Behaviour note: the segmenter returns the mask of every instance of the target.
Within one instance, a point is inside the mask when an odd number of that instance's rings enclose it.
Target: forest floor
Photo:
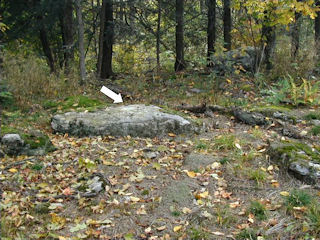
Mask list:
[[[197,135],[189,136],[170,134],[165,138],[101,137],[79,138],[53,134],[50,127],[50,119],[57,111],[85,110],[87,106],[79,106],[79,101],[66,106],[65,101],[60,101],[56,104],[44,104],[35,108],[30,112],[23,112],[19,110],[4,110],[4,129],[38,129],[47,133],[57,150],[44,156],[30,157],[6,157],[0,162],[1,172],[0,176],[2,193],[1,210],[1,239],[142,239],[320,239],[320,212],[319,207],[320,191],[311,185],[298,181],[279,166],[270,160],[268,149],[271,142],[285,141],[287,137],[280,134],[267,126],[263,127],[252,126],[236,121],[234,117],[216,112],[211,116],[184,111],[178,114],[187,115],[207,126],[206,130]],[[160,105],[167,109],[173,109],[182,103],[194,104],[205,103],[228,105],[235,105],[247,108],[267,105],[264,98],[253,89],[249,80],[239,85],[231,84],[228,79],[217,87],[228,89],[222,96],[213,91],[212,81],[197,82],[190,78],[186,84],[176,79],[168,80],[166,87],[149,88],[129,82],[127,88],[134,93],[124,103],[142,103]],[[80,195],[79,189],[86,189],[94,176],[104,178],[104,191],[91,197]],[[313,145],[319,145],[319,137],[310,134],[312,127],[303,121],[294,125],[302,132],[306,132],[308,137],[298,140]],[[276,106],[271,107],[287,108],[299,119],[310,113],[319,113],[315,107],[292,108],[287,106]]]

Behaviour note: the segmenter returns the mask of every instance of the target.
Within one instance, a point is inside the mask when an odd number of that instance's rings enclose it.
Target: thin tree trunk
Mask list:
[[[298,12],[295,12],[295,20],[292,26],[291,39],[291,56],[295,59],[298,54],[300,45],[300,32],[301,20],[302,14]]]
[[[113,18],[113,1],[111,0],[104,0],[106,5],[105,12],[105,19],[106,19],[105,23],[103,41],[103,52],[102,56],[101,73],[100,75],[101,79],[106,79],[112,76],[113,75],[112,66],[112,62],[113,42],[114,33]]]
[[[273,66],[272,63],[271,59],[273,52],[274,47],[276,38],[275,31],[275,27],[270,25],[270,15],[273,10],[274,9],[269,9],[264,12],[264,19],[262,25],[262,50],[264,53],[264,62],[266,65],[266,70],[271,70]]]
[[[161,32],[161,0],[158,0],[158,13],[157,24],[157,28],[156,45],[156,50],[157,66],[157,70],[159,74],[160,70],[160,48]]]
[[[231,49],[232,44],[231,41],[232,41],[231,36],[232,21],[231,17],[231,13],[230,0],[224,0],[223,3],[224,13],[223,11],[223,16],[224,34],[224,48],[228,50],[229,52]]]
[[[79,44],[80,62],[80,76],[81,78],[80,85],[84,84],[86,77],[85,59],[84,40],[84,28],[82,14],[81,0],[75,0],[76,6],[77,17],[78,23],[78,40]]]
[[[315,38],[315,45],[318,57],[319,55],[320,57],[320,10],[319,12],[318,10],[317,15],[314,21]],[[316,6],[319,7],[320,7],[320,0],[316,0]]]
[[[209,0],[207,1],[208,5],[208,19],[207,38],[207,44],[208,49],[207,54],[208,66],[212,66],[211,57],[215,51],[216,33],[216,0]]]
[[[99,42],[99,50],[98,54],[97,71],[97,75],[100,76],[101,74],[102,59],[103,53],[103,42],[105,30],[106,15],[106,11],[107,1],[105,0],[102,1],[102,6],[100,12],[100,25]]]
[[[176,53],[175,70],[176,72],[179,71],[183,70],[185,68],[184,53],[184,29],[183,31],[184,25],[184,16],[183,18],[184,10],[184,0],[176,0]]]
[[[44,26],[41,26],[39,33],[40,40],[42,45],[42,48],[47,60],[47,62],[50,68],[51,73],[55,72],[55,67],[54,60],[50,46],[48,39],[46,30],[45,30]]]

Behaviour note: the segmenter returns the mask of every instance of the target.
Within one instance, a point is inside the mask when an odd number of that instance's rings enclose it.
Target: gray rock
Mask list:
[[[4,152],[9,155],[14,156],[23,155],[34,156],[38,156],[46,154],[47,152],[54,151],[55,149],[48,136],[39,131],[33,131],[28,133],[25,137],[25,141],[23,140],[19,134],[7,134],[3,137],[1,141],[2,143]]]
[[[320,126],[320,120],[314,119],[316,120],[312,120],[310,121],[312,125],[316,126]]]
[[[164,135],[170,132],[177,133],[190,133],[195,131],[196,129],[191,122],[179,116],[162,112],[160,108],[155,106],[137,105],[127,105],[129,106],[111,107],[107,108],[107,109],[94,112],[69,112],[64,114],[56,115],[52,118],[51,125],[55,132],[66,133],[77,136],[94,136],[105,135],[120,136],[147,137],[152,137]]]
[[[233,112],[234,115],[236,119],[246,124],[254,126],[257,125],[267,125],[271,123],[266,119],[266,117],[260,113],[255,112],[251,112],[245,111],[239,109],[235,109]]]
[[[257,50],[253,47],[247,47],[243,48],[240,48],[236,49],[226,52],[222,55],[216,56],[212,56],[213,70],[217,72],[219,74],[232,73],[236,70],[244,71],[255,72],[255,64],[256,58],[259,54],[259,51]]]
[[[144,155],[146,158],[153,159],[158,158],[156,157],[160,154],[157,152],[145,152]]]
[[[88,183],[88,188],[89,192],[99,193],[100,192],[104,189],[104,184],[102,180],[101,180],[99,176],[95,176],[95,177],[89,180]]]
[[[272,161],[274,161],[280,166],[291,174],[298,179],[309,184],[320,185],[320,164],[318,163],[320,159],[320,155],[318,152],[314,151],[307,145],[302,143],[296,142],[289,143],[274,143],[270,145],[269,152]]]
[[[4,149],[4,152],[9,155],[20,155],[24,150],[25,144],[19,134],[7,134],[3,136],[1,141],[3,145]]]

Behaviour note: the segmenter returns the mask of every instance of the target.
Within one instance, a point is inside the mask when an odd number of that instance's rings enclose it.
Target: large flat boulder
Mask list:
[[[63,114],[55,115],[52,119],[51,125],[54,131],[60,133],[68,133],[68,134],[82,137],[85,136],[106,136],[104,135],[119,136],[150,137],[161,136],[170,133],[190,133],[195,131],[194,125],[189,121],[180,116],[166,113],[161,111],[161,108],[156,106],[136,105],[126,105],[128,106],[112,107],[94,112],[70,112]]]

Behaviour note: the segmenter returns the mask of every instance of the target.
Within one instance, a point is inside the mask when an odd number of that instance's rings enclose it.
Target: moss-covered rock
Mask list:
[[[297,178],[305,182],[315,184],[319,184],[320,168],[320,154],[317,150],[312,148],[308,145],[300,142],[294,141],[289,142],[275,143],[270,144],[269,153],[271,160],[275,162]]]
[[[31,156],[38,155],[43,155],[47,153],[55,150],[55,148],[51,142],[48,136],[40,131],[30,131],[26,133],[12,128],[6,128],[4,132],[4,137],[3,135],[2,142],[4,151],[9,155],[27,155]],[[19,138],[19,143],[17,146],[17,140]],[[15,136],[14,140],[11,136]],[[7,131],[12,130],[9,132]]]
[[[265,116],[270,118],[274,118],[283,120],[284,121],[288,121],[292,123],[296,123],[297,119],[296,118],[292,113],[291,115],[291,109],[286,107],[280,106],[273,105],[269,106],[265,106],[255,107],[249,110],[252,112],[255,112],[260,113]]]

